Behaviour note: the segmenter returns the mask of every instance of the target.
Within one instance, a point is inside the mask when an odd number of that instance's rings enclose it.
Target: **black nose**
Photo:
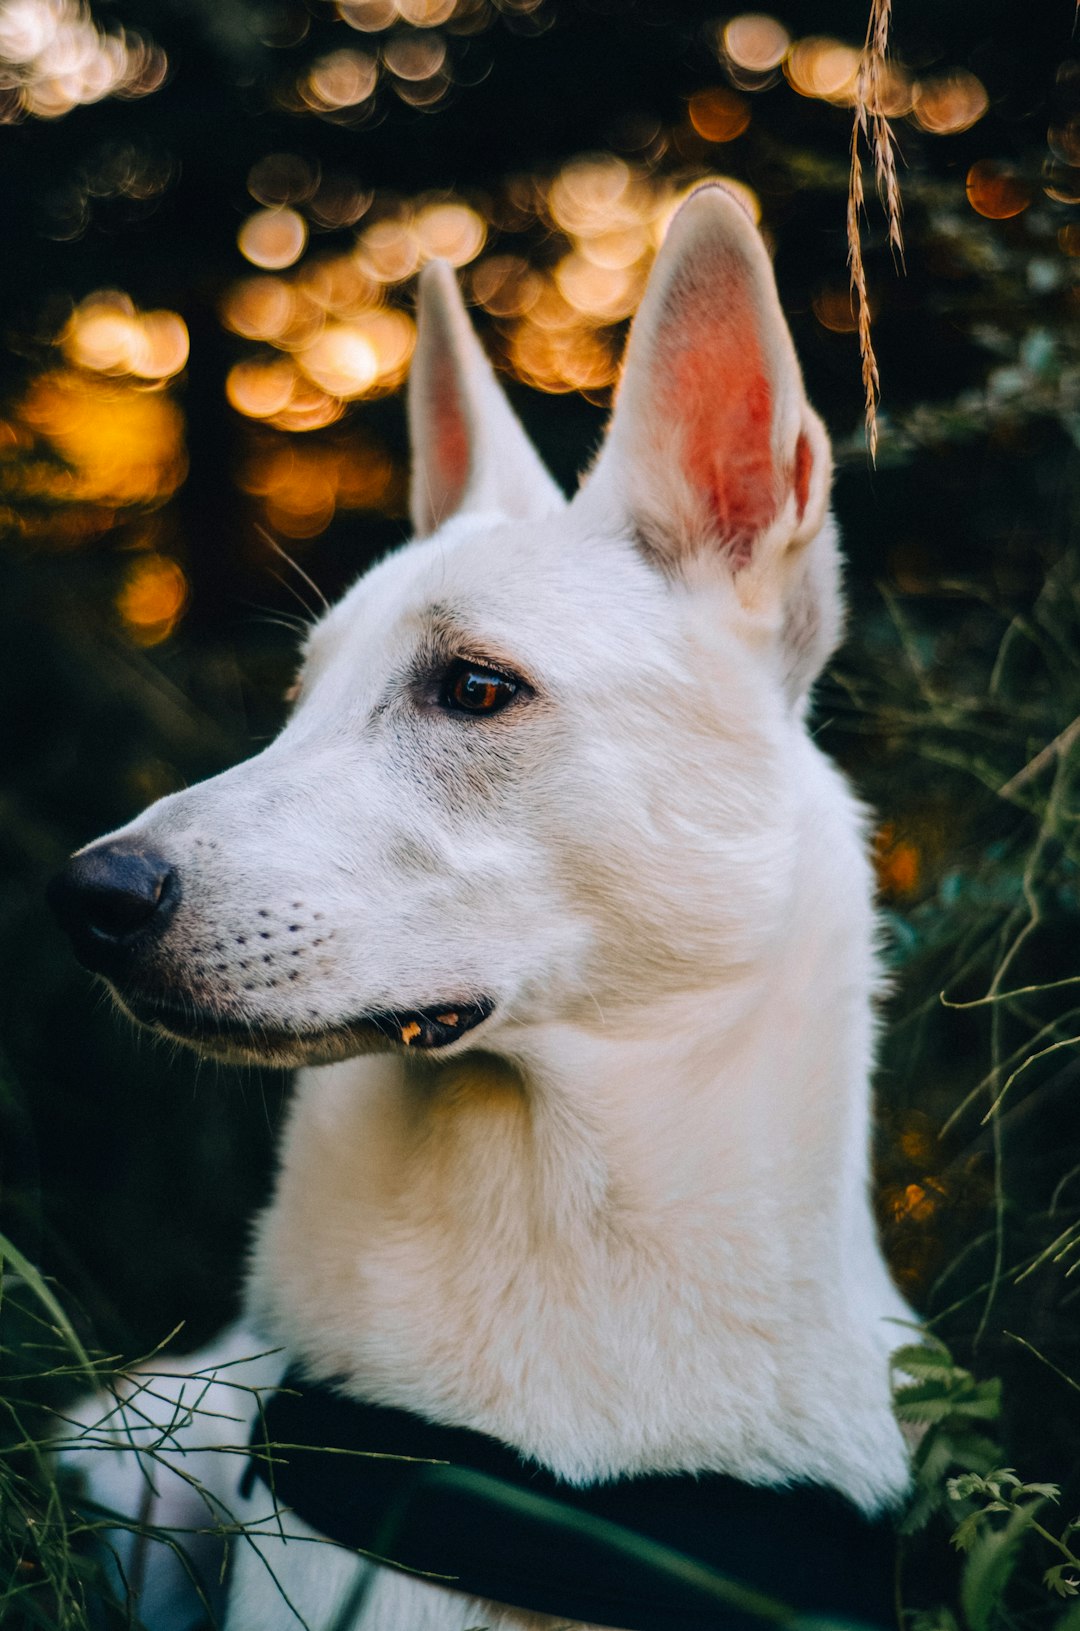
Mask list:
[[[97,972],[112,972],[151,937],[160,933],[172,916],[179,898],[179,881],[174,867],[151,851],[136,849],[118,843],[96,846],[72,858],[48,887],[48,901],[61,925],[70,934],[77,957],[87,967]]]

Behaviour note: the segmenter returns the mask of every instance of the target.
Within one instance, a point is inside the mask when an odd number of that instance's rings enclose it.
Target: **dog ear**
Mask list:
[[[413,459],[410,499],[415,534],[424,537],[459,511],[493,511],[518,519],[537,519],[564,507],[564,497],[542,463],[500,387],[467,314],[451,267],[437,260],[426,266],[419,279],[417,343],[409,380],[408,413]]]
[[[800,370],[764,243],[743,205],[723,186],[710,185],[695,192],[676,214],[659,254],[630,336],[614,413],[600,459],[581,490],[582,505],[620,508],[644,550],[671,576],[720,566],[744,606],[774,612],[800,649],[787,653],[793,690],[804,689],[835,642],[841,620],[833,534],[827,516],[832,461],[826,431],[806,401]]]

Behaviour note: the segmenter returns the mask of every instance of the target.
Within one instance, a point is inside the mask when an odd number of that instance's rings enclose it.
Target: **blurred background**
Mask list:
[[[881,391],[876,466],[867,457],[857,315],[850,302],[846,222],[856,78],[871,0],[796,0],[753,14],[679,0],[0,0],[0,695],[0,1005],[0,1200],[6,1234],[61,1285],[85,1337],[112,1353],[143,1350],[183,1322],[183,1341],[201,1340],[234,1311],[247,1219],[266,1191],[287,1077],[200,1064],[139,1039],[78,968],[43,908],[43,885],[72,848],[129,819],[149,801],[257,751],[280,721],[298,636],[317,599],[278,546],[331,598],[406,532],[402,388],[413,343],[413,275],[433,255],[452,262],[517,410],[565,486],[597,446],[628,320],[673,206],[699,180],[720,175],[741,190],[768,238],[811,395],[838,445],[836,500],[850,562],[851,636],[819,691],[815,728],[872,806],[892,990],[884,1005],[877,1152],[881,1228],[899,1281],[966,1366],[1004,1381],[1005,1454],[1031,1477],[1066,1479],[1080,1449],[1078,1316],[1080,1239],[1080,954],[1076,827],[1080,660],[1076,567],[1080,510],[1080,61],[1074,0],[907,0],[897,5],[879,104],[897,143],[905,254],[892,249],[866,145],[862,242]]]

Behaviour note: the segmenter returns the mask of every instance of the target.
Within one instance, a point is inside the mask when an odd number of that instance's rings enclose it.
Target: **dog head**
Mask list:
[[[443,1051],[468,1046],[481,1025],[492,1048],[538,1019],[631,1024],[666,994],[733,988],[782,932],[793,868],[798,754],[806,692],[836,641],[840,617],[827,436],[808,405],[764,245],[740,204],[715,186],[694,194],[674,219],[632,331],[615,411],[602,451],[573,501],[565,502],[515,419],[471,328],[450,270],[434,264],[422,278],[418,347],[409,388],[415,540],[367,573],[309,634],[290,720],[264,753],[203,784],[161,800],[130,825],[79,852],[53,886],[53,903],[85,964],[106,976],[125,1008],[155,1030],[222,1057],[298,1064],[394,1046]]]

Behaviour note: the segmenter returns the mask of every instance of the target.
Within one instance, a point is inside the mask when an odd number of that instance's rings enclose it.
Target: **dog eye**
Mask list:
[[[499,712],[514,698],[520,688],[517,680],[505,674],[463,661],[454,664],[448,673],[444,682],[440,699],[442,706],[453,712],[462,712],[474,715],[489,715]]]

